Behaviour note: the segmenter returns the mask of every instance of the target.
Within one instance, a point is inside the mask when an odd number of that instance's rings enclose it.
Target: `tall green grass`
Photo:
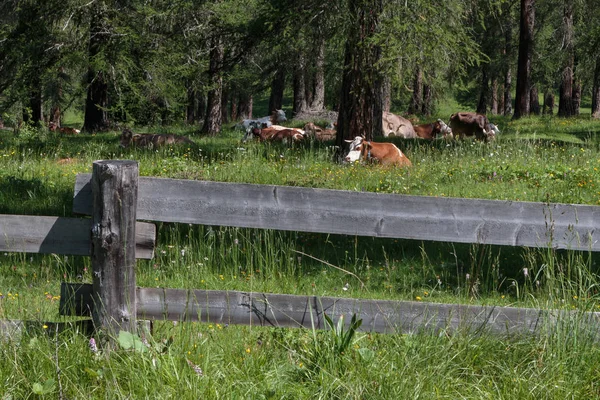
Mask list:
[[[571,316],[542,328],[539,336],[494,336],[445,331],[398,335],[356,334],[344,350],[339,352],[340,332],[239,327],[210,324],[158,324],[143,353],[125,349],[90,351],[87,338],[73,329],[55,335],[42,335],[45,321],[67,319],[58,316],[59,282],[91,282],[90,260],[82,257],[0,253],[0,318],[39,321],[39,331],[0,343],[2,398],[99,398],[473,398],[594,398],[598,391],[597,338],[581,312],[598,309],[598,256],[588,252],[442,243],[159,223],[155,259],[136,263],[139,286],[259,291],[296,294],[522,306],[575,311]],[[134,159],[140,162],[140,175],[192,179],[302,186],[388,193],[588,204],[600,205],[600,128],[595,121],[583,119],[574,122],[547,117],[513,121],[497,118],[502,134],[495,143],[395,141],[415,165],[410,169],[334,164],[332,147],[317,142],[292,148],[240,142],[241,132],[227,131],[218,138],[198,137],[192,129],[177,128],[177,134],[190,134],[198,146],[177,146],[155,150],[119,149],[117,133],[71,137],[26,128],[18,138],[7,132],[0,133],[0,213],[70,216],[75,174],[89,172],[95,159]]]

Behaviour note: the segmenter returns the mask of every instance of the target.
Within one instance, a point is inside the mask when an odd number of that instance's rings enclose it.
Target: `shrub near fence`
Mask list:
[[[135,246],[131,230],[139,231],[140,223],[134,224],[135,219],[157,221],[396,238],[537,247],[548,247],[595,251],[600,251],[597,229],[600,225],[600,207],[592,206],[409,196],[304,188],[137,177],[137,163],[130,161],[94,161],[93,174],[78,174],[75,187],[74,213],[91,215],[91,251],[94,284],[62,284],[60,312],[64,315],[92,315],[95,325],[111,330],[131,329],[136,319],[192,321],[289,327],[325,327],[325,314],[335,319],[341,315],[355,314],[364,321],[360,330],[391,333],[430,329],[463,328],[509,333],[534,332],[543,324],[550,324],[567,312],[560,311],[399,301],[383,301],[229,291],[187,290],[135,287],[134,254],[139,257],[148,244]],[[0,250],[27,251],[32,249],[9,248],[15,241],[0,241]],[[597,313],[588,313],[586,319],[595,326],[598,318]]]

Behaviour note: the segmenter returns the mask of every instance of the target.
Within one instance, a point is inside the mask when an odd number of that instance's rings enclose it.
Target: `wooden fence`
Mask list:
[[[110,330],[131,329],[137,319],[191,321],[210,321],[214,323],[294,327],[324,327],[323,313],[335,318],[341,315],[357,314],[364,321],[361,329],[379,332],[411,332],[422,329],[460,328],[508,333],[535,332],[541,326],[553,326],[559,317],[563,320],[574,314],[560,311],[399,301],[385,301],[245,292],[140,288],[135,285],[134,258],[148,258],[152,254],[154,234],[153,225],[134,221],[145,220],[409,239],[519,246],[559,248],[599,252],[600,207],[594,206],[411,196],[290,187],[150,178],[137,178],[137,163],[130,161],[100,161],[94,163],[93,174],[79,174],[76,179],[73,210],[77,214],[91,215],[92,219],[71,219],[36,217],[28,223],[23,216],[0,216],[0,251],[49,252],[67,254],[88,254],[92,256],[93,284],[62,283],[60,313],[64,315],[91,315],[95,325]],[[594,330],[600,315],[586,312],[583,320]],[[44,218],[45,229],[37,227]]]

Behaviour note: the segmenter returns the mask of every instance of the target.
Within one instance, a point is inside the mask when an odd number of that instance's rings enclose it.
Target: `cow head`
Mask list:
[[[351,151],[355,150],[363,143],[364,139],[364,137],[362,136],[357,136],[352,140],[345,140],[346,143],[349,143],[349,151]]]
[[[274,124],[283,122],[288,120],[287,119],[285,113],[286,112],[280,109],[278,110],[276,110],[272,111],[271,122]]]
[[[500,132],[496,125],[492,123],[488,123],[486,127],[486,135],[488,136],[492,134],[494,136],[495,136],[501,133]]]
[[[350,151],[346,156],[343,161],[345,163],[351,163],[355,162],[359,160],[361,156],[361,149],[359,148],[360,149]]]
[[[452,130],[443,120],[439,119],[438,118],[437,123],[440,126],[439,131],[442,135],[444,139],[453,139],[453,135]]]
[[[128,128],[124,128],[122,132],[120,139],[120,147],[127,148],[131,143],[133,139],[133,132]]]

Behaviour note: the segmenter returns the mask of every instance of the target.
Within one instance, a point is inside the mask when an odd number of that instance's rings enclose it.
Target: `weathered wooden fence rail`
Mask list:
[[[410,332],[421,329],[465,328],[507,333],[536,331],[540,326],[552,326],[557,320],[574,314],[560,311],[396,301],[388,301],[225,291],[136,288],[132,254],[139,258],[151,255],[154,235],[154,229],[135,220],[143,220],[312,232],[453,242],[536,247],[551,247],[587,251],[600,251],[600,207],[580,205],[408,196],[319,189],[151,178],[137,178],[137,171],[123,172],[134,162],[118,161],[94,162],[94,173],[77,175],[73,211],[79,214],[93,215],[93,219],[47,219],[36,234],[29,233],[25,224],[18,225],[15,220],[24,221],[23,216],[0,216],[0,251],[67,252],[77,247],[78,254],[91,254],[94,271],[94,285],[62,283],[60,311],[62,315],[93,315],[96,324],[111,329],[130,329],[136,318],[292,327],[323,327],[323,313],[335,317],[356,313],[364,321],[361,329],[382,332]],[[598,313],[586,313],[583,319],[593,330],[598,324]],[[77,246],[64,243],[79,242]]]
[[[283,230],[436,241],[534,247],[551,247],[579,250],[600,251],[600,207],[582,205],[413,196],[293,187],[152,178],[139,179],[137,219],[144,220]],[[74,212],[91,215],[91,197],[90,174],[77,175],[75,189]]]

